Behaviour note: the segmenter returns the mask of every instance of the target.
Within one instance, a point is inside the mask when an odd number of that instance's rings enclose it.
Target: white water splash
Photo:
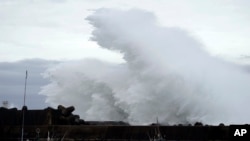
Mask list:
[[[136,124],[146,124],[154,122],[156,117],[161,121],[168,124],[187,123],[193,123],[199,121],[208,124],[217,124],[222,122],[226,124],[239,123],[248,123],[250,120],[250,111],[244,109],[249,106],[250,76],[239,67],[219,59],[212,57],[202,49],[202,45],[194,39],[186,32],[178,28],[161,27],[157,24],[155,16],[151,13],[141,10],[136,9],[124,11],[113,9],[99,9],[86,19],[94,26],[92,41],[95,41],[103,48],[122,53],[124,57],[125,63],[115,64],[100,61],[100,60],[89,59],[78,61],[67,62],[49,69],[44,75],[52,82],[44,87],[40,93],[47,96],[47,102],[54,106],[59,104],[68,105],[74,105],[81,117],[87,120],[121,120]]]

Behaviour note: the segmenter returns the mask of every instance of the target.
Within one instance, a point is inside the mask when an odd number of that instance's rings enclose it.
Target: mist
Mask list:
[[[156,116],[162,124],[173,124],[202,122],[206,124],[235,124],[248,123],[250,120],[250,111],[244,109],[249,106],[250,75],[240,67],[236,65],[219,58],[212,56],[204,50],[205,46],[186,31],[177,27],[164,27],[159,24],[155,15],[147,11],[136,9],[125,10],[109,9],[104,8],[96,10],[87,19],[94,29],[92,33],[91,40],[96,42],[102,48],[123,54],[124,63],[111,63],[95,59],[86,59],[82,60],[65,62],[50,68],[44,73],[44,77],[50,80],[49,84],[44,86],[39,93],[46,96],[46,102],[55,107],[59,104],[68,106],[72,105],[76,107],[76,113],[86,120],[109,120],[124,121],[134,124],[147,124],[155,122]]]

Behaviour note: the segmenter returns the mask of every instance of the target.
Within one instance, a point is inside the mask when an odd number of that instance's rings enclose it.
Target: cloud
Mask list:
[[[28,70],[27,91],[27,95],[26,104],[29,108],[34,109],[39,108],[43,108],[47,106],[45,103],[45,97],[37,94],[40,90],[40,87],[48,83],[48,81],[44,79],[43,78],[41,74],[42,73],[50,66],[59,62],[54,61],[50,61],[38,59],[31,59],[29,60],[25,60],[14,62],[0,62],[0,87],[1,91],[0,96],[0,100],[1,102],[5,101],[9,101],[10,104],[13,104],[19,108],[22,107],[23,103],[24,88],[25,76],[25,71]]]
[[[176,26],[187,29],[200,38],[206,44],[206,48],[212,54],[218,55],[219,54],[233,56],[237,56],[243,53],[249,52],[248,46],[249,42],[248,38],[249,34],[249,2],[243,1],[232,1],[222,0],[219,2],[216,0],[205,1],[189,0],[178,0],[174,1],[168,0],[144,0],[143,3],[139,0],[128,0],[124,1],[110,0],[97,1],[95,0],[75,0],[73,1],[65,0],[0,0],[0,45],[1,47],[0,60],[5,61],[13,61],[30,58],[58,59],[79,59],[89,57],[110,60],[108,61],[117,60],[121,61],[120,56],[115,53],[106,53],[109,51],[100,49],[97,45],[92,42],[88,41],[92,28],[84,19],[86,17],[94,11],[90,10],[102,7],[115,7],[119,9],[127,9],[132,7],[144,9],[154,12],[159,20],[159,24],[167,26]],[[58,54],[57,50],[62,50]]]
[[[62,2],[56,1],[31,1],[29,0],[19,1],[14,0],[9,3],[0,1],[0,21],[1,19],[0,28],[1,31],[0,36],[0,46],[2,46],[0,54],[0,61],[14,61],[33,58],[40,58],[52,60],[63,60],[78,59],[86,57],[106,58],[108,60],[121,60],[119,55],[100,49],[97,45],[92,42],[88,41],[91,30],[91,26],[87,24],[84,18],[91,12],[87,10],[91,4],[84,1],[66,1]],[[59,49],[61,53],[57,53]],[[90,48],[86,48],[87,45]]]

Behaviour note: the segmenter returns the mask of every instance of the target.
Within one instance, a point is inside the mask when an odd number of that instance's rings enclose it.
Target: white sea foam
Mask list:
[[[103,48],[122,53],[124,57],[125,63],[118,64],[114,64],[93,59],[89,59],[67,62],[51,68],[46,71],[45,76],[52,81],[51,83],[43,87],[41,93],[47,96],[47,102],[54,106],[59,104],[68,105],[74,105],[81,117],[87,120],[121,120],[136,124],[145,124],[154,122],[156,117],[164,123],[172,124],[181,123],[193,123],[199,121],[208,124],[217,124],[222,122],[227,124],[238,123],[249,123],[250,110],[245,109],[250,106],[249,102],[250,96],[250,76],[238,66],[213,57],[203,50],[202,45],[182,29],[169,27],[162,27],[157,24],[156,17],[151,13],[146,11],[134,9],[125,11],[114,9],[98,9],[86,19],[95,27],[91,39],[99,44]]]

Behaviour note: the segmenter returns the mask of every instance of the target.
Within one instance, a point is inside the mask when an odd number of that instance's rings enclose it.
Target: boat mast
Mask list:
[[[22,112],[23,110],[22,116],[23,114],[22,121],[22,128],[21,141],[23,141],[24,129],[24,125],[25,111],[25,104],[26,100],[25,102],[26,98],[26,87],[27,83],[28,71],[26,70],[25,82],[24,95],[23,105]]]

